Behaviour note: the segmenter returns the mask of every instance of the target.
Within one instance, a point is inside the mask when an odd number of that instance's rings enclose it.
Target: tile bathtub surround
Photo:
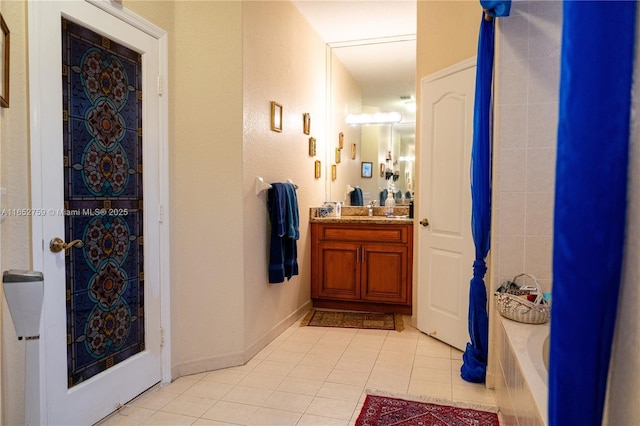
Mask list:
[[[546,426],[547,424],[539,414],[536,403],[524,376],[516,356],[513,351],[503,326],[499,325],[498,337],[499,355],[498,363],[500,372],[497,377],[496,386],[496,396],[501,412],[500,424],[504,426],[517,426],[521,425],[540,426]],[[502,320],[497,320],[501,324]]]
[[[182,377],[165,387],[152,389],[127,405],[119,412],[102,422],[100,426],[161,424],[180,425],[353,425],[365,399],[367,389],[389,394],[446,399],[467,403],[496,405],[495,393],[483,385],[464,382],[459,376],[462,352],[424,334],[409,325],[401,332],[392,331],[302,327],[296,322],[245,365]],[[410,317],[404,317],[405,324],[410,324]]]

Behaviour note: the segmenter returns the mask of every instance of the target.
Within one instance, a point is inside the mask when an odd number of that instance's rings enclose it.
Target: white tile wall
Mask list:
[[[554,200],[556,141],[558,118],[558,99],[562,11],[562,1],[513,1],[510,17],[498,19],[496,29],[496,89],[494,152],[494,211],[492,228],[491,277],[491,292],[504,281],[524,272],[535,275],[544,291],[551,291],[552,283],[553,208]],[[512,354],[504,343],[504,331],[497,321],[492,321],[492,336],[496,337],[490,356],[499,361],[494,365],[497,397],[504,425],[538,425],[541,421],[530,411],[534,404]]]
[[[501,425],[506,426],[541,426],[546,425],[537,412],[535,401],[519,367],[518,362],[509,344],[504,328],[499,324],[498,340],[499,350],[499,371],[496,382],[496,396],[500,408],[501,416]]]
[[[493,283],[494,288],[519,273],[526,272],[537,277],[544,291],[551,290],[551,262],[556,145],[562,6],[560,1],[531,2],[513,2],[511,17],[499,19],[497,24],[496,115],[495,120],[494,195],[495,204],[492,255],[494,260]]]

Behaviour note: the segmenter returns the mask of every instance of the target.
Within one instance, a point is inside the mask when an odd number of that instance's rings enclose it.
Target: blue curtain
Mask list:
[[[549,382],[549,424],[553,425],[601,425],[621,274],[625,223],[630,112],[636,9],[636,2],[585,2],[569,1],[564,3],[561,66],[560,100],[557,157],[553,263],[553,285]]]
[[[475,245],[475,260],[473,266],[473,277],[470,282],[468,325],[470,340],[463,355],[463,364],[461,368],[461,377],[468,382],[481,383],[485,381],[488,349],[488,328],[487,297],[484,278],[487,269],[485,259],[490,247],[491,189],[491,104],[494,51],[494,20],[486,20],[483,13],[481,21],[477,59],[475,96],[474,101],[473,136],[471,160],[472,232]]]

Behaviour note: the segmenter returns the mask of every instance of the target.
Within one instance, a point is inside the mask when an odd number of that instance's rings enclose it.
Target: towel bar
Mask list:
[[[261,177],[256,177],[255,182],[255,191],[256,195],[258,195],[263,191],[271,188],[273,186],[272,185],[264,181],[265,180]],[[298,185],[294,183],[291,179],[287,179],[287,182],[293,184],[296,189],[299,189]]]

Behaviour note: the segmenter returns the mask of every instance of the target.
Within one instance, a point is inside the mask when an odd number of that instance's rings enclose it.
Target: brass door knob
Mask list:
[[[66,244],[61,238],[55,237],[50,242],[50,251],[54,253],[58,253],[59,252],[70,248],[74,246],[80,248],[84,245],[82,241],[78,239],[72,241]]]
[[[427,218],[425,218],[423,219],[419,222],[422,226],[426,227],[429,226],[429,222]]]

